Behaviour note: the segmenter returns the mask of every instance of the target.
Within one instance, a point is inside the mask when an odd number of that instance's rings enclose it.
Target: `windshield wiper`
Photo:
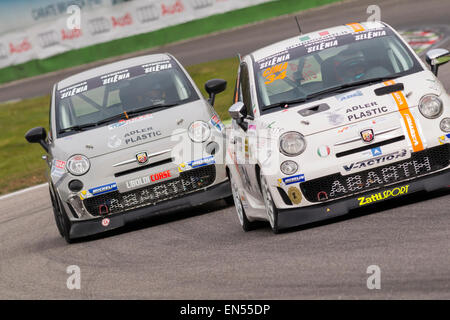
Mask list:
[[[64,128],[59,130],[59,133],[62,133],[70,131],[82,131],[87,128],[92,127],[94,127],[98,125],[95,123],[89,123],[87,124],[79,125],[75,125],[70,127]]]
[[[157,105],[154,105],[141,108],[135,110],[127,111],[127,115],[134,115],[142,113],[148,111],[163,108],[167,108],[179,105],[180,104],[171,104],[163,105],[165,104],[161,104]]]
[[[263,107],[262,110],[263,111],[273,108],[283,108],[290,105],[298,103],[306,102],[306,97],[304,98],[296,99],[287,101],[283,101],[268,105]]]

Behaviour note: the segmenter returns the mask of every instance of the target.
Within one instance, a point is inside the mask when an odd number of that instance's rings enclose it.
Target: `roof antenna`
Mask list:
[[[297,16],[295,16],[295,18],[300,34],[301,36],[302,34],[302,32],[299,21]]]

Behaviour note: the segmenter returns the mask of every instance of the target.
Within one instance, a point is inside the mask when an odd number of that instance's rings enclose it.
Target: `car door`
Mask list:
[[[244,61],[240,66],[240,69],[236,89],[235,102],[239,101],[243,102],[246,108],[246,116],[244,120],[247,124],[247,130],[238,125],[234,126],[237,133],[235,137],[235,144],[237,167],[243,181],[244,189],[254,196],[259,193],[259,189],[255,173],[255,160],[256,136],[255,117],[253,108],[254,104],[252,100],[250,82],[249,70],[247,65]]]

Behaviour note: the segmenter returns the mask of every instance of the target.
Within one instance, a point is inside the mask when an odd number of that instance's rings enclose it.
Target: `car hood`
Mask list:
[[[72,155],[77,154],[82,154],[89,158],[92,158],[145,144],[151,142],[158,141],[163,139],[167,140],[168,148],[176,142],[171,143],[172,137],[181,134],[185,134],[191,123],[197,120],[202,120],[208,123],[213,114],[212,108],[203,100],[193,102],[152,113],[144,114],[128,120],[117,121],[101,127],[77,133],[72,135],[57,139],[52,149],[52,154],[61,159],[66,159]]]
[[[399,107],[392,94],[376,95],[375,90],[386,86],[382,83],[359,88],[322,99],[287,108],[277,112],[270,113],[262,117],[263,128],[278,129],[277,132],[292,131],[298,131],[306,136],[314,134],[334,128],[340,127],[377,117],[382,116],[399,111]],[[395,79],[395,83],[402,83],[404,87],[403,93],[409,108],[417,107],[422,96],[429,93],[440,95],[443,91],[441,83],[433,76],[431,72],[424,71],[415,74]],[[407,106],[399,106],[404,108]]]

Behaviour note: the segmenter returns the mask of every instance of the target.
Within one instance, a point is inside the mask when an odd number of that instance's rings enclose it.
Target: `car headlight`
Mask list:
[[[438,96],[430,94],[429,94],[422,97],[419,103],[419,109],[422,115],[428,119],[432,119],[436,118],[440,116],[443,110],[443,105],[442,101]]]
[[[90,167],[90,163],[87,157],[86,157],[82,155],[74,155],[68,159],[66,166],[67,169],[72,175],[79,176],[83,175],[89,171]]]
[[[280,138],[280,152],[287,156],[297,156],[299,155],[305,150],[306,146],[306,142],[304,138],[301,134],[297,132],[291,131],[292,132],[287,132],[283,134]]]
[[[296,173],[298,169],[298,164],[295,162],[290,160],[286,160],[288,161],[285,161],[281,164],[280,169],[284,175],[292,175]]]
[[[194,121],[190,126],[188,130],[188,134],[190,138],[193,142],[203,142],[207,140],[210,136],[210,129],[208,124],[203,121]]]
[[[450,118],[444,118],[440,123],[440,127],[443,132],[450,132]]]

